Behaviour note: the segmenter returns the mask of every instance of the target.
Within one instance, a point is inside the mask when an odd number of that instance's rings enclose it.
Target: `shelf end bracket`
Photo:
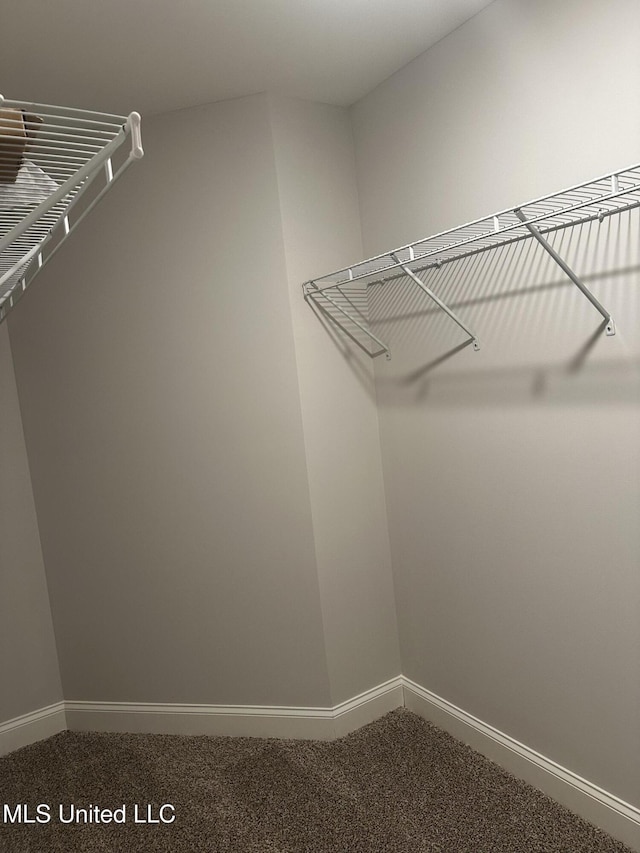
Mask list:
[[[322,313],[328,319],[353,341],[358,347],[371,357],[375,357],[384,354],[387,360],[391,360],[391,354],[388,347],[368,328],[327,293],[328,288],[320,290],[314,281],[308,281],[303,286],[304,298],[308,304],[313,303]],[[332,305],[333,309],[346,318],[363,332],[372,341],[381,348],[373,353],[364,346],[360,340],[321,303],[319,299],[323,299]]]

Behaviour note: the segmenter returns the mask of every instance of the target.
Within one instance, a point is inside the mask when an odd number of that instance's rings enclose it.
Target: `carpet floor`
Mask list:
[[[4,853],[257,853],[563,853],[629,853],[629,849],[408,710],[400,709],[336,742],[65,732],[0,758],[0,806],[8,804],[15,819],[17,803],[29,804],[28,817],[37,820],[36,806],[50,806],[39,813],[48,823],[18,824],[0,820],[0,850]],[[95,809],[123,809],[125,822],[64,823],[60,820],[100,816]],[[161,813],[170,823],[135,823],[135,818],[158,820],[163,803],[175,807]]]

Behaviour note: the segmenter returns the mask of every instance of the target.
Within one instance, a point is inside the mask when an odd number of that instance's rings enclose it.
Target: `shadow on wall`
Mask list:
[[[481,349],[475,353],[463,331],[407,277],[362,289],[357,307],[375,335],[389,347],[393,359],[376,358],[375,365],[377,400],[383,406],[557,403],[638,403],[640,399],[640,210],[555,232],[549,241],[616,321],[616,336],[605,336],[606,321],[542,248],[531,238],[420,273],[423,281],[477,334]],[[340,351],[361,382],[371,385],[353,342],[316,310]]]
[[[317,318],[360,384],[371,400],[376,400],[376,384],[375,375],[370,366],[370,356],[357,347],[354,343],[335,323],[335,319],[320,303],[308,299],[307,304],[315,314]]]

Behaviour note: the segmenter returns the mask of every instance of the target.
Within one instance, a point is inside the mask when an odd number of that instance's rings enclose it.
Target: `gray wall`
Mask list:
[[[4,323],[0,329],[0,485],[0,723],[61,701],[62,691],[44,568],[11,356],[7,327]]]
[[[270,102],[300,391],[319,583],[333,706],[398,675],[400,668],[377,414],[371,359],[341,348],[303,300],[301,282],[322,271],[338,268],[362,256],[352,132],[347,109],[297,100],[271,97]]]
[[[629,802],[640,803],[640,680],[640,537],[639,380],[639,219],[638,211],[616,220],[553,237],[618,321],[617,337],[594,336],[602,318],[539,250],[527,243],[439,271],[431,283],[481,336],[482,351],[466,349],[440,362],[465,336],[409,288],[386,288],[371,301],[379,333],[392,345],[392,363],[376,361],[384,469],[404,675]],[[639,161],[640,121],[636,94],[640,84],[640,8],[634,0],[563,0],[499,0],[364,98],[353,110],[364,248],[367,256]]]
[[[144,128],[145,158],[130,170],[31,288],[9,319],[10,331],[57,637],[65,698],[83,700],[327,706],[330,700],[274,155],[266,97],[257,96],[147,119]]]

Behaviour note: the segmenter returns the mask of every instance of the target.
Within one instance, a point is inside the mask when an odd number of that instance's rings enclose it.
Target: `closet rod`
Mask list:
[[[4,106],[8,107],[28,110],[39,114],[43,109],[53,111],[54,116],[66,116],[72,118],[79,115],[80,120],[89,120],[82,117],[89,116],[93,119],[113,119],[117,126],[121,125],[124,117],[119,115],[99,112],[76,108],[65,107],[57,105],[46,104],[32,101],[28,102],[8,99],[0,95],[0,107]]]
[[[581,210],[611,204],[614,212],[620,212],[622,206],[615,204],[616,200],[631,194],[637,194],[636,200],[640,202],[640,163],[630,167],[550,195],[544,196],[518,206],[534,210],[527,218],[533,225],[552,218],[569,226],[578,223],[578,219],[571,214]],[[514,211],[512,207],[405,245],[392,251],[397,255],[413,252],[415,261],[425,261],[429,258],[485,240],[493,241],[485,248],[495,248],[512,239],[512,231],[522,229],[524,223],[513,220]],[[310,280],[318,284],[326,282],[331,287],[377,276],[381,278],[382,274],[399,266],[397,262],[389,263],[392,252],[387,251],[352,265]],[[594,218],[612,208],[601,208],[594,211]],[[462,250],[457,257],[465,257],[468,253]],[[449,257],[437,258],[444,264]],[[473,246],[469,253],[477,249]]]
[[[603,209],[595,213],[567,222],[539,229],[540,234],[549,234],[566,228],[589,223],[598,220],[602,222],[607,217],[633,210],[640,207],[640,201],[635,201],[617,208],[607,210]],[[441,269],[444,265],[472,256],[497,249],[497,245],[486,245],[458,254],[449,256],[415,267],[415,272],[419,273],[432,269]],[[367,283],[367,287],[394,282],[403,278],[406,273],[402,272],[386,276],[374,281]],[[528,233],[513,236],[500,243],[500,247],[507,246],[528,239],[532,236]]]

